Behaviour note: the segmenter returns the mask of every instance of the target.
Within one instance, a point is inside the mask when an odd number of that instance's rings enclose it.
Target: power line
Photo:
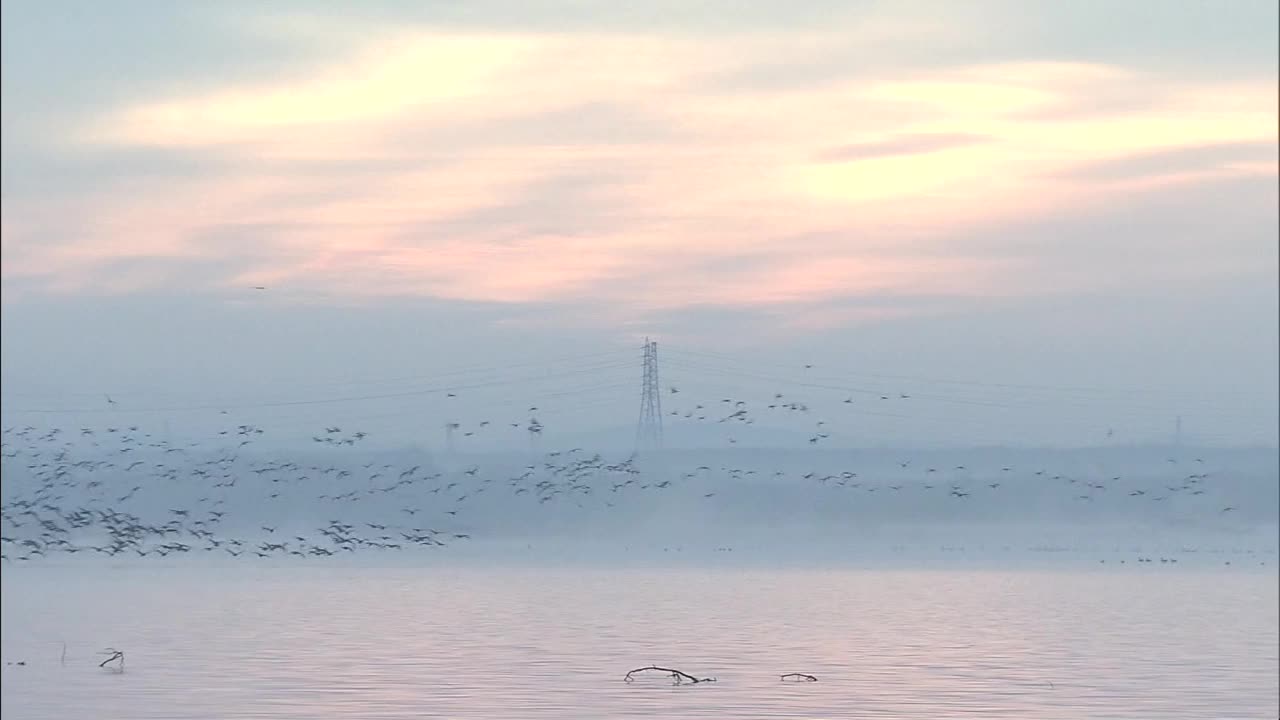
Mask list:
[[[1134,395],[1160,393],[1187,393],[1173,389],[1105,388],[1081,386],[1062,386],[1038,384],[993,382],[955,379],[944,379],[877,372],[855,371],[846,371],[847,376],[908,381],[929,384],[973,386],[973,387],[1069,393],[1102,394],[1129,394]],[[692,350],[684,348],[674,348],[667,351],[679,355],[699,356],[723,362],[742,363],[739,359],[730,355],[702,350]],[[759,364],[781,369],[795,370],[795,366],[787,364],[763,362]],[[1252,398],[1252,394],[1242,390],[1239,395],[1248,395]]]
[[[423,404],[412,399],[458,391],[480,390],[522,384],[535,386],[518,389],[522,400],[516,400],[512,390],[501,394],[480,392],[457,401],[430,405],[427,409],[456,418],[460,412],[471,418],[525,403],[541,406],[543,397],[550,402],[539,414],[568,414],[598,405],[591,403],[558,403],[554,398],[611,394],[635,382],[623,383],[616,373],[634,369],[634,360],[618,357],[635,350],[611,350],[542,361],[531,361],[491,367],[473,366],[425,376],[435,382],[425,387],[399,388],[392,392],[353,394],[336,397],[308,397],[244,403],[218,403],[207,400],[132,408],[113,395],[117,404],[73,409],[40,408],[16,409],[4,408],[5,414],[88,415],[266,410],[259,414],[292,424],[290,408],[400,400],[380,406],[391,411],[358,417],[422,416]],[[919,412],[936,403],[1002,410],[1063,409],[1117,405],[1136,417],[1164,416],[1165,420],[1173,413],[1167,408],[1139,408],[1111,398],[1088,397],[1110,390],[1024,384],[934,380],[901,375],[849,372],[848,376],[898,379],[913,382],[965,385],[988,391],[975,398],[922,392],[887,392],[881,384],[851,383],[806,372],[798,379],[767,368],[783,368],[799,374],[798,367],[762,362],[763,370],[751,367],[741,359],[719,353],[674,348],[667,351],[667,368],[697,376],[697,383],[690,378],[688,391],[715,386],[718,378],[728,380],[732,388],[766,393],[771,384],[884,398],[893,402],[858,402],[845,406],[851,414],[911,421],[959,423],[965,431],[992,421],[978,413],[941,418],[942,413]],[[637,424],[637,446],[660,447],[663,440],[662,388],[658,378],[657,343],[646,338],[642,363],[641,415]],[[1019,427],[1029,425],[1087,426],[1093,420],[1042,413],[1038,416],[1002,419]],[[1027,390],[1069,393],[1063,398],[989,391]],[[354,380],[346,384],[396,382],[392,379]],[[441,381],[449,377],[463,377],[466,382],[448,386]],[[508,374],[511,369],[540,366],[543,370]],[[553,383],[559,379],[573,383],[565,390]],[[622,403],[620,397],[603,401],[599,406]],[[889,422],[885,432],[903,423]],[[485,373],[504,375],[486,379]],[[1229,414],[1209,410],[1203,414]],[[903,414],[878,409],[900,410]]]
[[[1101,405],[1110,405],[1148,413],[1167,413],[1171,408],[1140,405],[1134,405],[1123,400],[1074,398],[1074,403],[1061,400],[1036,399],[1030,402],[1019,400],[998,402],[924,392],[911,391],[910,398],[954,404],[1010,409],[1025,408],[1038,405],[1052,404],[1059,407],[1085,407]],[[699,362],[680,358],[668,363],[674,366],[701,371],[734,375],[809,388],[841,391],[845,393],[878,396],[891,394],[884,390],[853,385],[816,382],[812,380],[800,380],[728,367],[704,365]],[[1200,407],[1200,414],[1238,418],[1254,416],[1245,413],[1213,407]],[[1006,387],[999,384],[980,384],[991,387]]]
[[[348,386],[419,382],[424,380],[436,382],[443,378],[501,372],[510,370],[553,365],[558,363],[577,362],[590,359],[614,357],[620,360],[622,356],[631,354],[632,350],[620,349],[555,357],[540,360],[489,366],[481,365],[444,370],[426,375],[419,374],[385,378],[342,379],[294,385],[292,389],[340,388]],[[0,391],[3,396],[27,398],[36,397],[49,397],[49,393],[14,391]],[[149,393],[145,390],[125,391],[113,390],[104,393],[118,399]],[[59,393],[59,397],[78,398],[101,398],[104,392]]]
[[[558,373],[553,373],[462,385],[452,385],[392,393],[344,397],[244,404],[229,404],[136,408],[99,408],[61,409],[24,409],[8,410],[13,413],[48,414],[85,414],[222,411],[320,405],[430,395],[462,390],[470,390],[563,377],[569,377],[597,371],[625,367],[631,363],[612,363]]]

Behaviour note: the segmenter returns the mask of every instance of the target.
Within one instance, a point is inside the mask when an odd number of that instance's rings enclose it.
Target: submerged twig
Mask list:
[[[788,680],[790,678],[802,682],[817,682],[818,680],[816,676],[804,673],[793,672],[781,675],[780,679],[784,681]]]
[[[113,669],[119,672],[123,672],[124,668],[124,655],[123,651],[112,648],[107,648],[102,653],[110,655],[98,665],[101,668],[105,668],[110,662],[119,661],[119,666]]]
[[[633,674],[648,671],[656,671],[669,674],[677,685],[686,681],[693,683],[698,683],[715,682],[715,678],[698,678],[676,669],[660,667],[655,665],[634,669],[628,672],[624,677],[624,682],[633,682]]]

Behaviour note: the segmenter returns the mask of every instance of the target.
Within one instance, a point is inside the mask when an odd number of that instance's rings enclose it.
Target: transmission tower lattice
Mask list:
[[[637,430],[636,449],[660,449],[663,444],[662,419],[657,352],[657,343],[646,338],[644,346],[643,365],[643,383],[640,414]]]

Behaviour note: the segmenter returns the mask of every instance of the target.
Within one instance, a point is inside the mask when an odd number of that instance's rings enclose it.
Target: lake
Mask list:
[[[3,572],[3,678],[0,711],[5,719],[315,718],[835,718],[1272,718],[1280,716],[1280,626],[1275,566],[1257,569],[1129,566],[1061,569],[953,569],[573,568],[277,566],[265,567],[161,567],[142,564],[115,568],[23,567]],[[625,671],[655,663],[717,682],[677,685],[656,673],[623,683]],[[126,651],[123,673],[96,667],[108,645]],[[782,682],[780,674],[812,673],[818,682]]]

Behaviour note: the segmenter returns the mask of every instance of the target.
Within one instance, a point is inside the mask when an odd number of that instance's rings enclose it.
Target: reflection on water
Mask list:
[[[1024,572],[463,570],[273,568],[211,570],[144,568],[93,571],[31,568],[3,574],[3,658],[28,664],[4,667],[1,713],[6,720],[29,718],[351,718],[784,717],[1181,718],[1276,717],[1280,700],[1277,589],[1275,574],[1236,572]],[[624,672],[655,662],[719,680],[713,684],[674,686],[660,676],[624,684]],[[98,651],[109,645],[127,651],[127,669],[121,675],[97,669]],[[818,683],[780,683],[786,672],[815,673]]]

